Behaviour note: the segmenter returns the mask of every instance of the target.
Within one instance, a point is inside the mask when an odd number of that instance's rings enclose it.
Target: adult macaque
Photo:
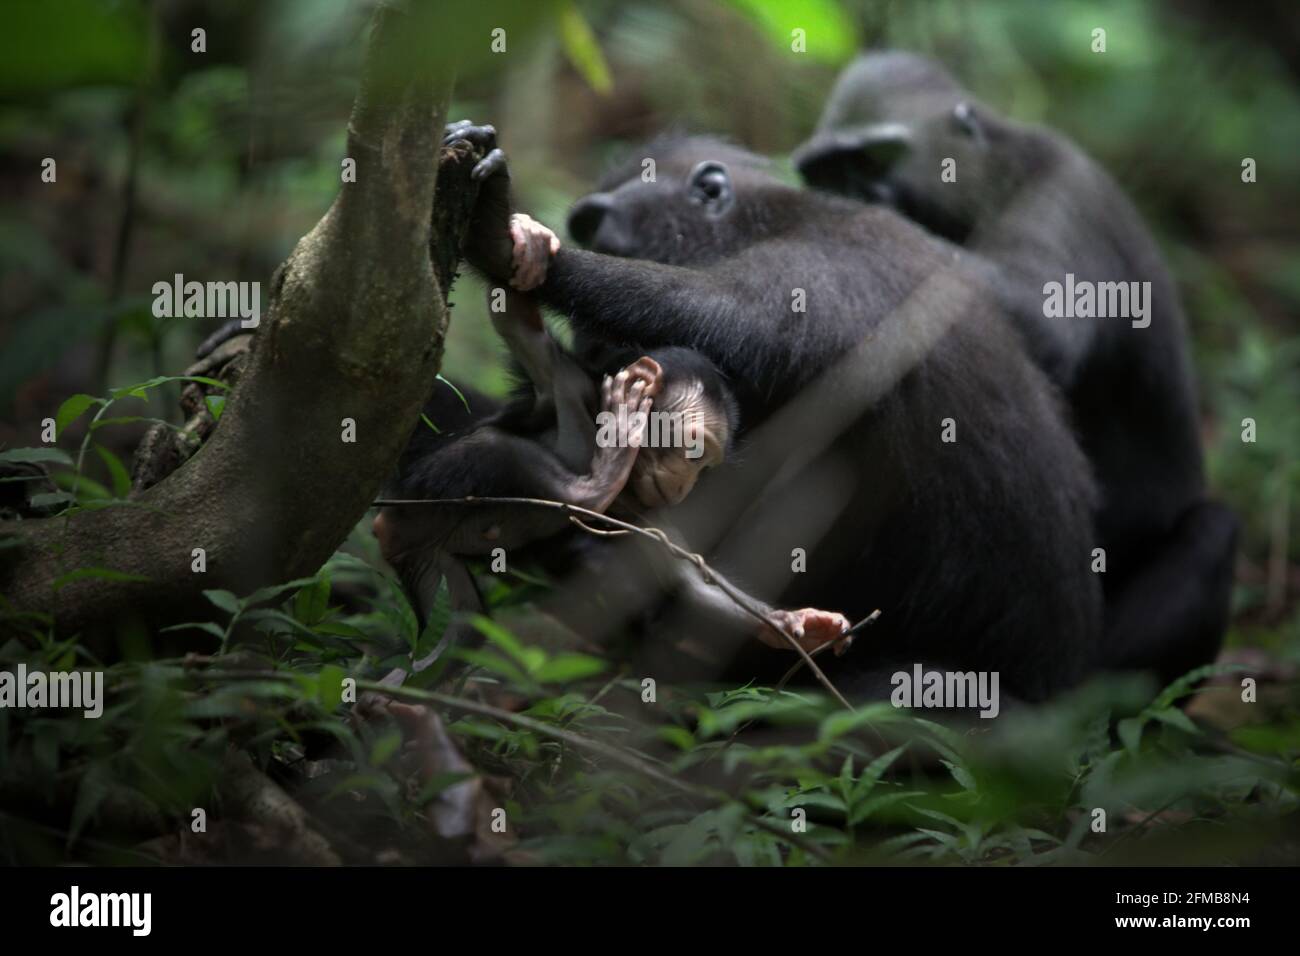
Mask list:
[[[999,671],[1007,694],[1038,700],[1078,682],[1095,663],[1100,626],[1100,585],[1088,569],[1095,498],[1088,466],[1064,421],[1052,387],[1021,351],[1005,315],[960,256],[893,211],[789,188],[768,174],[759,158],[711,139],[678,139],[651,144],[643,154],[657,162],[654,182],[643,181],[641,159],[607,178],[603,189],[574,206],[569,230],[593,251],[561,248],[535,295],[570,319],[580,337],[641,347],[685,346],[705,354],[736,388],[744,431],[754,439],[727,487],[702,489],[682,506],[689,510],[705,495],[708,509],[728,517],[749,577],[765,579],[765,596],[782,604],[837,607],[856,618],[883,611],[870,639],[838,662],[839,686],[850,694],[877,694],[899,665]],[[501,169],[485,179],[467,253],[472,264],[499,281],[510,271],[508,179]],[[790,556],[803,548],[810,571],[800,574]],[[602,579],[617,588],[621,576],[613,571]]]
[[[844,71],[829,99],[816,134],[795,153],[795,163],[810,186],[866,201],[888,203],[932,232],[963,245],[1006,307],[1032,357],[1064,391],[1077,433],[1100,483],[1099,545],[1105,549],[1106,641],[1101,653],[1104,666],[1155,671],[1165,682],[1215,658],[1227,623],[1237,523],[1226,507],[1207,499],[1185,322],[1177,291],[1154,239],[1119,186],[1075,144],[1057,132],[1008,120],[972,97],[936,62],[911,53],[885,52],[864,55]],[[1064,317],[1044,307],[1052,286],[1125,292],[1126,314]]]

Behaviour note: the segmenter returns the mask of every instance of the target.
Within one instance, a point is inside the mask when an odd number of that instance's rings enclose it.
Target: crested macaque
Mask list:
[[[681,502],[691,492],[700,473],[722,462],[737,430],[735,403],[726,384],[708,360],[684,348],[662,348],[628,361],[626,350],[602,356],[611,371],[598,382],[549,335],[536,304],[524,293],[541,283],[559,240],[543,225],[517,213],[510,219],[511,266],[504,310],[492,312],[493,323],[531,385],[506,407],[487,415],[458,410],[445,387],[437,389],[424,414],[440,428],[438,434],[421,424],[404,453],[389,498],[525,497],[558,501],[602,513],[608,510],[630,516]],[[384,506],[373,523],[384,557],[398,571],[422,619],[428,614],[444,575],[456,610],[483,610],[464,559],[487,556],[497,547],[522,556],[529,545],[559,536],[571,528],[568,515],[556,510],[486,503],[481,505]],[[807,650],[832,642],[842,652],[848,623],[841,615],[810,608],[783,610],[764,608],[767,621],[790,630]],[[736,623],[744,617],[715,586],[702,581],[694,568],[681,563],[676,570],[681,590]],[[773,628],[745,618],[743,625],[762,642],[778,647],[788,646]],[[564,560],[571,549],[550,548]],[[489,289],[489,305],[498,292]]]
[[[1106,640],[1101,654],[1106,667],[1154,671],[1165,682],[1215,658],[1227,623],[1237,522],[1225,507],[1206,498],[1196,399],[1179,296],[1156,243],[1120,187],[1071,140],[1045,128],[1012,122],[973,98],[941,66],[926,57],[900,52],[867,53],[843,72],[812,139],[795,153],[795,163],[810,186],[897,209],[936,235],[963,245],[1010,313],[1031,356],[1064,392],[1080,442],[1096,473],[1102,497],[1095,521],[1105,554]],[[1124,293],[1122,315],[1079,316],[1046,308],[1053,290]]]
[[[560,248],[535,296],[568,318],[580,344],[598,340],[634,348],[687,347],[706,355],[735,387],[747,451],[674,511],[730,574],[735,568],[771,602],[839,608],[854,619],[882,610],[868,639],[825,668],[844,692],[858,696],[887,695],[891,671],[911,664],[999,672],[1007,694],[1038,701],[1077,683],[1095,665],[1101,620],[1100,584],[1088,568],[1095,496],[1088,466],[1065,422],[1053,387],[1021,351],[1004,310],[959,254],[892,210],[803,191],[779,183],[759,157],[709,138],[672,138],[653,143],[572,209],[568,229],[586,249]],[[472,265],[498,281],[510,274],[509,181],[503,164],[483,185],[466,253]],[[617,586],[625,574],[610,560],[594,586]],[[643,158],[654,158],[656,176],[642,178]],[[806,550],[806,571],[790,556]]]

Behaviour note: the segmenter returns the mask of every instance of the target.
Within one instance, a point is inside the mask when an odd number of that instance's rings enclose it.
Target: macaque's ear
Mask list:
[[[878,123],[852,130],[829,132],[818,135],[798,150],[792,158],[795,166],[804,180],[814,187],[838,191],[854,184],[858,185],[885,175],[907,153],[911,138],[907,127],[898,123]]]
[[[986,139],[984,128],[978,113],[971,104],[963,101],[956,104],[952,114],[954,123],[963,135],[981,142]]]
[[[625,367],[632,380],[640,379],[645,382],[645,395],[652,397],[657,396],[663,388],[663,371],[661,365],[655,360],[648,356],[643,356]]]

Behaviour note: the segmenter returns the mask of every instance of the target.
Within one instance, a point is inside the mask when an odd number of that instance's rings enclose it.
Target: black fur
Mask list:
[[[934,233],[964,244],[986,270],[1036,362],[1064,389],[1080,441],[1097,474],[1102,500],[1096,521],[1107,563],[1107,664],[1155,670],[1166,681],[1214,658],[1226,627],[1237,522],[1225,508],[1207,500],[1184,318],[1176,289],[1153,238],[1118,185],[1071,141],[1046,129],[1014,123],[971,98],[937,63],[908,53],[867,54],[845,71],[832,95],[815,137],[796,153],[796,163],[812,185],[867,201],[887,201]],[[1044,284],[1063,281],[1069,272],[1079,281],[1151,283],[1150,326],[1136,329],[1126,318],[1045,318]],[[940,163],[955,158],[957,182],[940,181]]]
[[[1052,386],[1022,354],[998,305],[960,253],[936,241],[893,212],[787,188],[734,148],[704,138],[656,144],[657,182],[632,179],[580,203],[573,213],[592,251],[565,247],[556,257],[538,296],[571,319],[580,340],[640,347],[687,346],[709,357],[736,389],[745,436],[738,463],[699,488],[679,509],[689,535],[766,598],[863,616],[879,606],[880,623],[835,667],[845,687],[877,686],[880,668],[906,662],[1000,671],[1006,692],[1035,701],[1072,685],[1093,666],[1100,629],[1100,586],[1088,569],[1094,497],[1088,466],[1065,425]],[[720,157],[731,175],[725,212],[695,197],[691,172]],[[791,548],[808,548],[808,574],[791,574]],[[957,443],[939,441],[945,417],[957,422]],[[807,312],[791,310],[795,288],[806,292]]]

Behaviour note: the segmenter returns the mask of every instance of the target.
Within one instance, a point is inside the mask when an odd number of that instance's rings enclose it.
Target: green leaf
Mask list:
[[[81,498],[93,498],[112,499],[112,493],[100,483],[83,475],[79,475],[73,471],[59,471],[50,473],[50,479],[59,487],[70,491],[75,489]]]
[[[94,449],[104,463],[110,475],[113,491],[116,497],[123,498],[127,497],[131,490],[131,477],[121,460],[111,451],[96,442]]]
[[[224,410],[226,400],[225,396],[217,395],[204,395],[205,403],[210,413],[213,417],[214,421],[219,421]]]
[[[1138,753],[1144,721],[1139,718],[1125,718],[1117,723],[1116,732],[1122,744],[1129,753],[1134,755]]]
[[[911,798],[925,795],[923,791],[892,791],[871,797],[854,807],[848,821],[850,826],[855,826],[882,810]]]
[[[977,791],[977,785],[974,777],[967,768],[958,763],[947,760],[941,760],[941,763],[947,768],[954,779],[966,791]]]
[[[0,463],[38,463],[49,462],[69,466],[73,465],[73,460],[66,452],[54,447],[36,447],[34,448],[16,448],[0,452]]]
[[[846,755],[837,783],[840,795],[843,799],[846,806],[851,803],[851,796],[853,789],[853,754]]]
[[[857,708],[853,711],[837,709],[823,719],[819,727],[818,740],[822,742],[830,742],[861,727],[877,723],[885,723],[898,720],[904,716],[888,702],[881,702]]]
[[[1209,677],[1228,672],[1237,668],[1222,668],[1218,665],[1210,664],[1192,670],[1172,682],[1160,692],[1150,706],[1149,710],[1158,710],[1170,707],[1178,700],[1192,693],[1200,682]]]
[[[582,679],[600,673],[606,669],[606,662],[587,655],[575,653],[559,653],[532,671],[532,676],[541,683],[564,683]]]
[[[318,579],[314,576],[295,579],[287,582],[262,588],[257,590],[246,596],[243,600],[244,606],[251,606],[262,603],[276,597],[282,593],[311,585]]]
[[[687,728],[674,725],[664,725],[656,729],[656,736],[683,751],[690,751],[695,745],[695,738]]]
[[[420,417],[422,422],[428,426],[435,434],[441,434],[441,431],[426,414],[421,413]]]
[[[792,794],[786,799],[785,806],[789,808],[795,807],[814,808],[829,810],[841,815],[845,815],[846,809],[845,801],[838,795],[825,790],[814,790]]]
[[[201,592],[209,601],[218,608],[232,615],[238,614],[242,609],[243,605],[237,596],[230,591],[218,589],[212,589]]]
[[[438,373],[436,380],[446,384],[456,395],[459,398],[467,413],[471,412],[470,406],[464,394],[449,380],[442,375]]]
[[[213,378],[202,376],[158,376],[145,381],[122,387],[110,389],[110,399],[115,400],[126,397],[146,398],[149,390],[164,384],[175,382],[194,382],[222,389],[229,389],[229,384]]]
[[[334,665],[327,665],[320,670],[317,683],[317,697],[323,707],[331,711],[342,702],[343,681],[346,675],[342,668]]]
[[[536,688],[535,684],[527,674],[511,661],[489,650],[466,648],[457,648],[449,651],[459,659],[505,678],[516,686],[525,689]]]
[[[453,613],[451,605],[450,594],[446,581],[444,579],[439,581],[432,606],[428,613],[425,624],[412,647],[413,653],[420,657],[430,653],[441,640],[450,622]]]
[[[41,509],[61,505],[69,505],[75,502],[75,496],[65,491],[39,493],[31,496],[29,502],[32,508]]]
[[[174,625],[162,628],[160,632],[168,632],[191,629],[199,630],[209,634],[215,637],[219,640],[224,640],[225,636],[225,630],[215,623],[210,621],[205,621],[201,622],[191,622]]]
[[[908,745],[904,744],[887,752],[869,763],[857,781],[853,789],[850,800],[851,804],[856,805],[866,798],[873,789],[883,774],[906,749]]]
[[[116,86],[127,89],[135,87],[147,66],[148,33],[144,10],[140,4],[101,3],[94,0],[61,0],[57,3],[22,3],[6,5],[4,56],[0,58],[0,86],[11,96],[36,96],[64,89]]]
[[[601,94],[607,94],[612,91],[613,83],[608,65],[590,26],[575,4],[569,0],[560,9],[560,38],[566,58],[592,89]]]
[[[686,825],[675,828],[674,835],[663,851],[661,861],[665,866],[684,866],[696,861],[708,853],[710,849],[710,834],[714,827],[714,814],[720,811],[709,811],[702,813]]]
[[[56,438],[64,432],[65,428],[74,422],[88,409],[94,405],[103,403],[102,399],[83,393],[79,393],[71,396],[61,404],[55,416]]]
[[[72,811],[70,821],[67,842],[69,848],[74,844],[81,831],[92,818],[97,810],[109,793],[110,776],[105,765],[100,762],[91,765],[81,779]]]
[[[1191,735],[1200,735],[1201,731],[1191,719],[1182,711],[1177,708],[1170,708],[1154,712],[1150,716],[1155,720],[1183,731]]]
[[[853,56],[857,48],[857,39],[851,20],[834,0],[782,0],[778,3],[771,0],[727,0],[731,5],[743,13],[762,30],[779,50],[793,54],[794,29],[802,30],[808,58],[832,64],[843,63]]]
[[[477,614],[472,620],[472,625],[490,641],[505,651],[531,675],[537,671],[546,661],[546,653],[541,649],[524,645],[511,633],[491,619]]]
[[[327,611],[331,585],[328,575],[322,575],[311,584],[299,590],[295,596],[293,613],[295,618],[303,624],[311,626],[321,621]]]
[[[101,567],[91,567],[87,568],[80,568],[56,578],[53,583],[53,587],[56,591],[75,581],[90,578],[121,582],[147,582],[152,579],[144,575],[132,574]]]

